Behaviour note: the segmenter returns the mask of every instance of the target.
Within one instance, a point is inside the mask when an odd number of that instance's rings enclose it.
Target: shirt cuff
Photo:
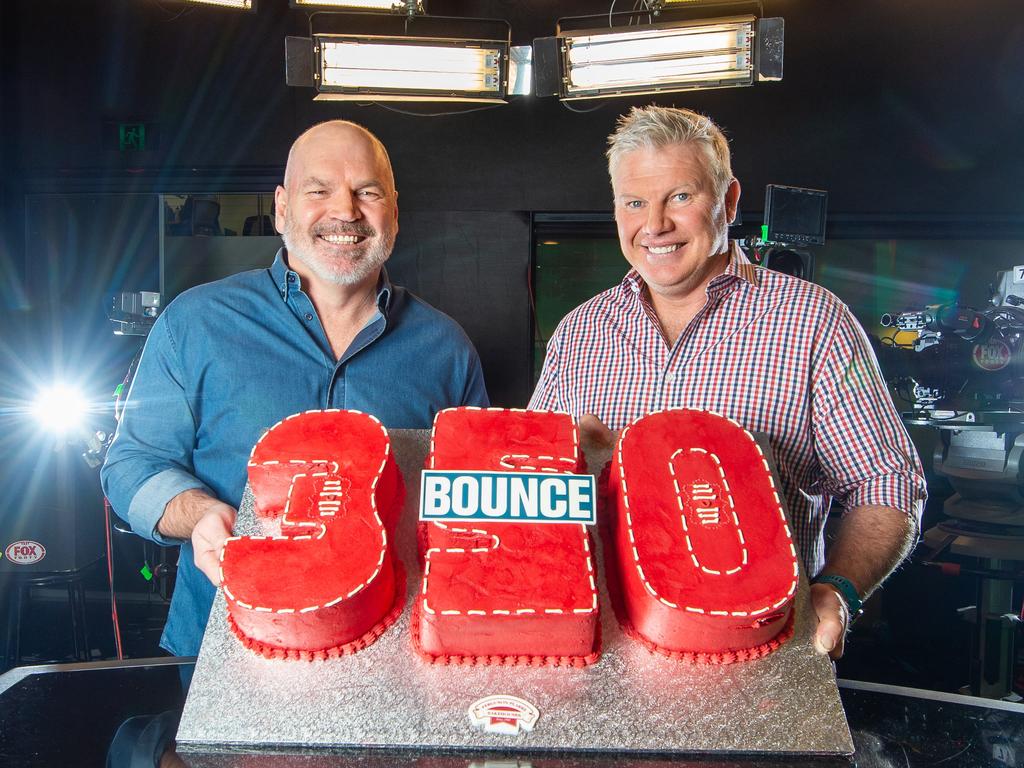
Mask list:
[[[157,525],[168,502],[179,494],[187,490],[200,489],[213,496],[213,492],[207,486],[192,475],[182,470],[172,468],[162,471],[145,482],[133,497],[128,510],[128,520],[134,532],[161,545],[168,546],[180,544],[180,540],[163,536],[157,530]]]
[[[916,535],[920,534],[922,514],[926,493],[924,479],[914,474],[912,478],[897,476],[878,477],[850,493],[842,502],[846,509],[870,505],[886,507],[897,510],[905,514],[913,523]]]

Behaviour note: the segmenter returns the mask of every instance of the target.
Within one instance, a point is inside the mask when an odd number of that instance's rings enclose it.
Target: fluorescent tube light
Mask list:
[[[361,10],[397,11],[408,12],[408,4],[403,0],[291,0],[292,7],[312,7],[354,9]],[[414,13],[423,13],[423,5],[422,0],[417,0],[414,6]]]
[[[255,10],[255,0],[185,0],[185,2],[196,4],[212,5],[230,8],[240,10],[251,11]]]
[[[561,32],[554,38],[539,39],[533,42],[538,95],[557,95],[563,99],[578,99],[696,89],[751,85],[757,80],[781,80],[783,24],[781,19],[758,19],[753,16],[671,22],[612,30],[601,29]]]
[[[750,80],[750,68],[749,57],[745,52],[736,55],[725,54],[702,56],[690,59],[615,63],[573,67],[570,71],[569,90],[577,89],[586,90],[598,88],[626,88],[638,85],[662,86],[705,82],[713,77],[717,81],[735,80],[739,84],[748,84]]]
[[[752,48],[754,17],[745,17],[740,19],[720,22],[689,22],[681,26],[641,29],[625,32],[575,34],[566,38],[564,44],[566,96],[605,95],[605,91],[638,93],[676,86],[691,88],[724,85],[748,85],[753,83]]]
[[[598,63],[631,59],[646,59],[662,56],[676,56],[736,49],[750,51],[750,24],[738,25],[719,25],[689,29],[659,29],[637,32],[575,37],[568,40],[568,56],[571,64]]]
[[[317,99],[503,102],[506,92],[508,47],[506,42],[363,36],[316,35],[314,39],[315,69],[315,86],[319,92]]]

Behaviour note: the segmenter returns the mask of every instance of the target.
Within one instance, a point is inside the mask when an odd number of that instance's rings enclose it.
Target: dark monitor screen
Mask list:
[[[827,191],[777,185],[768,185],[766,190],[765,223],[768,228],[767,241],[792,244],[824,244],[827,206]]]

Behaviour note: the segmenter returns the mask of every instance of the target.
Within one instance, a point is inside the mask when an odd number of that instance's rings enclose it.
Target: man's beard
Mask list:
[[[282,239],[289,255],[301,261],[318,279],[338,285],[358,285],[375,272],[387,261],[393,248],[395,236],[394,228],[388,228],[378,238],[377,230],[368,224],[356,223],[333,227],[319,226],[299,238],[295,237],[296,225],[287,217]],[[320,255],[316,250],[316,241],[320,235],[354,235],[368,238],[362,247],[350,249],[348,257],[340,258]]]

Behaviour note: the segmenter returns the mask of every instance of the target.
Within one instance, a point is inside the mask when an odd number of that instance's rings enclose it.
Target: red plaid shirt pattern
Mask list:
[[[811,283],[752,265],[735,244],[726,271],[709,282],[706,304],[669,349],[639,273],[632,269],[619,284],[577,307],[561,321],[550,341],[541,378],[528,407],[596,416],[617,431],[646,413],[682,407],[716,411],[768,437],[803,559],[812,576],[824,565],[823,525],[833,497],[849,508],[871,504],[893,508],[910,516],[919,525],[927,488],[917,453],[891,402],[864,331],[846,306],[831,293]]]

